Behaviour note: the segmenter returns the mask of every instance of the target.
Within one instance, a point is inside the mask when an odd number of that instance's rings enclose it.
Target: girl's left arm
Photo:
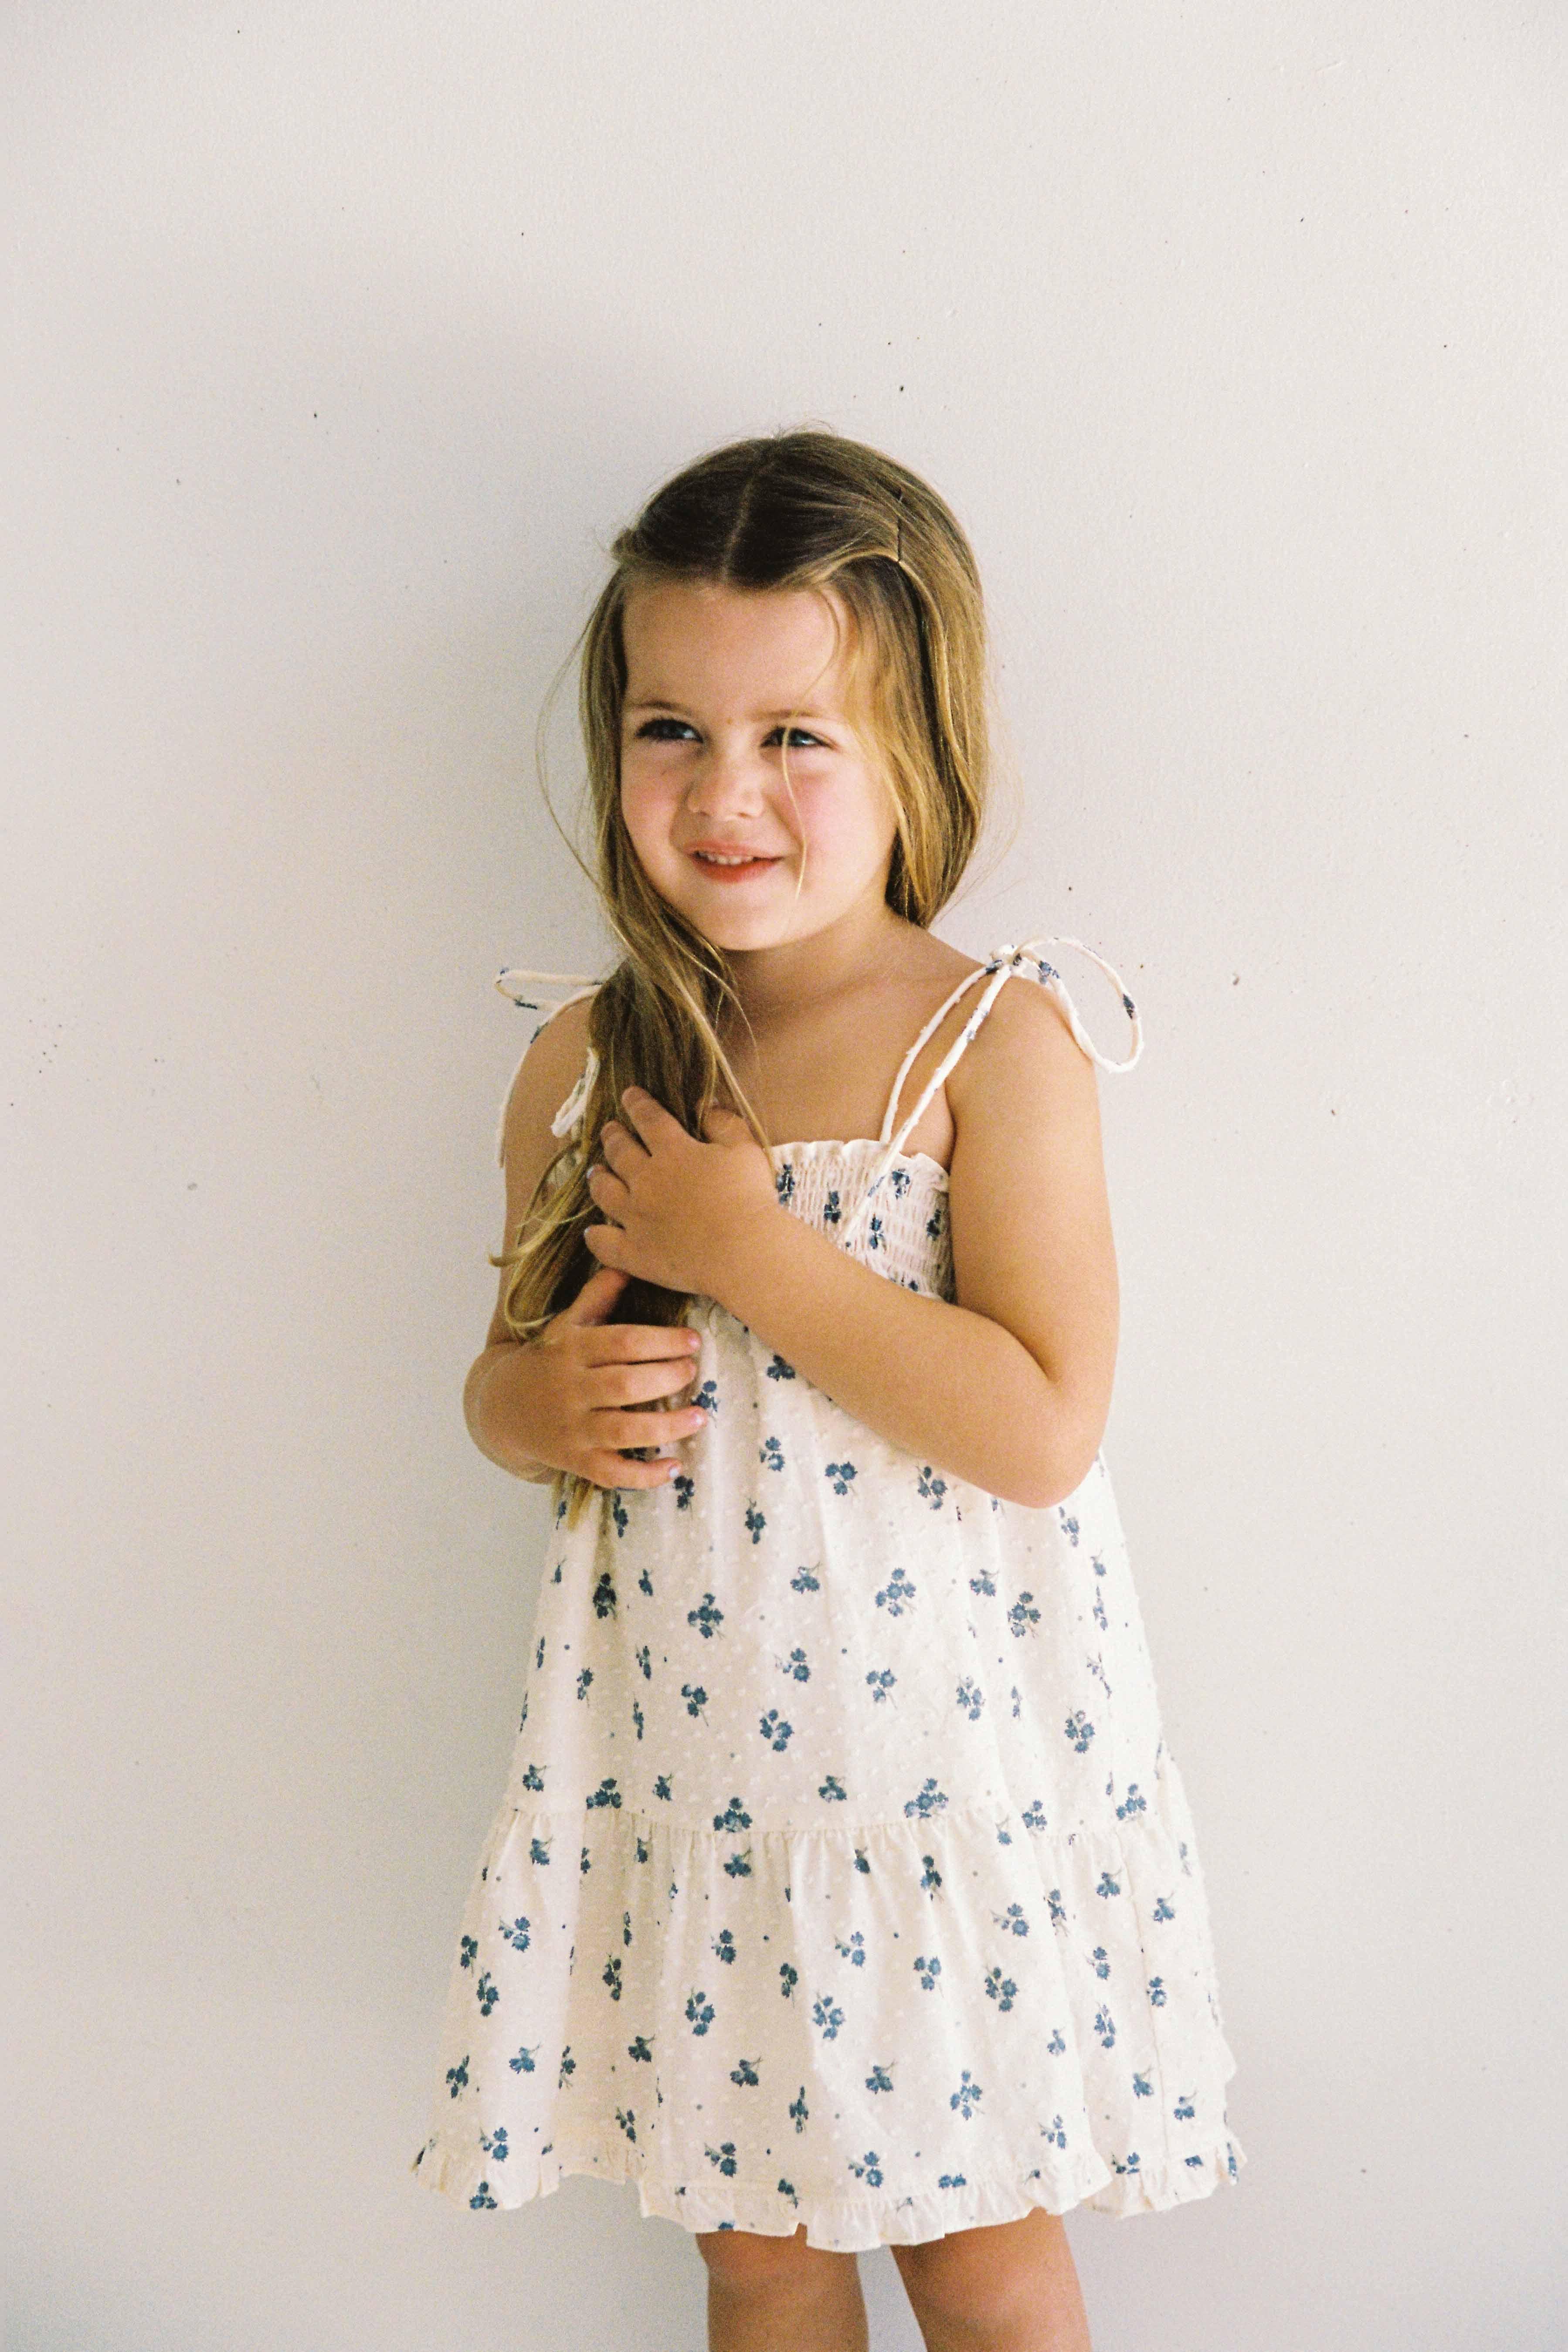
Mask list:
[[[768,1160],[733,1114],[715,1113],[708,1133],[728,1148],[705,1165],[660,1147],[691,1138],[650,1097],[626,1098],[639,1144],[606,1127],[605,1160],[629,1181],[595,1174],[595,1199],[636,1233],[632,1194],[652,1213],[636,1247],[654,1255],[660,1199],[652,1161],[665,1164],[664,1231],[671,1231],[681,1177],[708,1195],[677,1265],[631,1268],[710,1295],[845,1410],[896,1446],[1005,1499],[1041,1508],[1071,1495],[1094,1464],[1109,1413],[1118,1336],[1119,1290],[1103,1166],[1096,1075],[1048,990],[1021,982],[1005,986],[946,1082],[956,1131],[948,1187],[956,1303],[915,1294],[852,1257],[776,1201]],[[608,1226],[586,1228],[590,1247],[607,1263],[626,1263],[626,1236]]]

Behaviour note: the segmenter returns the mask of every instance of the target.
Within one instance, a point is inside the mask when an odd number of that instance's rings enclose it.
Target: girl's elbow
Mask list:
[[[1035,1445],[1018,1470],[1018,1493],[1004,1496],[1037,1509],[1052,1508],[1070,1498],[1089,1476],[1098,1460],[1106,1415],[1097,1412],[1090,1420],[1073,1416],[1064,1408],[1059,1390],[1053,1391],[1052,1406]]]
[[[1078,1489],[1092,1466],[1092,1459],[1080,1473],[1066,1477],[1058,1469],[1048,1477],[1036,1477],[1021,1483],[1016,1491],[1003,1494],[1003,1499],[1016,1502],[1028,1508],[1039,1510],[1054,1508],[1069,1498]]]

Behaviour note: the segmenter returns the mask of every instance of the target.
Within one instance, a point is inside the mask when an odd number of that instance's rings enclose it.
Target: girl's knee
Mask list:
[[[999,2328],[1022,2310],[1064,2317],[1082,2308],[1070,2249],[1060,2217],[1038,2210],[1019,2221],[952,2232],[938,2240],[890,2247],[916,2315],[933,2321]]]
[[[711,2275],[726,2284],[742,2290],[786,2288],[794,2283],[824,2278],[832,2269],[854,2264],[855,2256],[806,2245],[804,2222],[791,2237],[772,2236],[736,2230],[696,2233],[698,2246]]]

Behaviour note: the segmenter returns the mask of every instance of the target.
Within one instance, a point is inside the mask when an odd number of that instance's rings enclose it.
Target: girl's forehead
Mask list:
[[[854,633],[847,609],[831,589],[744,591],[709,582],[641,584],[629,592],[622,617],[627,665],[627,698],[676,698],[678,685],[689,689],[774,688],[784,695],[811,693],[817,698],[844,699],[852,662]]]

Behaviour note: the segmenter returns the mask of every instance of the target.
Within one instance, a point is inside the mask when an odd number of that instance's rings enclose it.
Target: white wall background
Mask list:
[[[364,2352],[699,2346],[705,2276],[691,2240],[600,2181],[481,2219],[413,2181],[459,1906],[505,1774],[531,1621],[543,1506],[471,1448],[458,1391],[490,1312],[502,1210],[492,1122],[527,1027],[489,986],[502,962],[598,969],[605,940],[532,780],[533,718],[604,572],[600,548],[659,478],[721,438],[826,419],[925,470],[970,529],[988,583],[1022,799],[983,879],[940,927],[968,951],[1057,928],[1088,938],[1122,969],[1147,1020],[1144,1062],[1101,1087],[1123,1292],[1123,1347],[1108,1441],[1167,1721],[1200,1827],[1247,2171],[1205,2203],[1128,2226],[1081,2211],[1068,2222],[1100,2352],[1528,2352],[1563,2341],[1563,1109],[1568,37],[1544,5],[18,5],[4,20],[5,900],[8,1427],[13,2352]],[[862,2258],[878,2352],[917,2343],[889,2254]],[[1089,969],[1078,1000],[1110,1051],[1124,1049],[1113,997]],[[551,773],[574,802],[569,695]]]

